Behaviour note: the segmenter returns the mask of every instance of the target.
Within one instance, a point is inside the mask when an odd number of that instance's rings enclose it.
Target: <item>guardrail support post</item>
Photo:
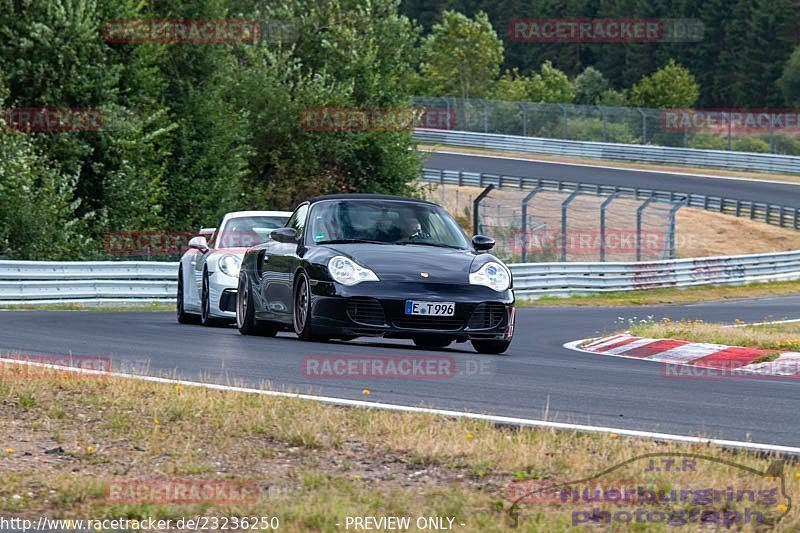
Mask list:
[[[536,194],[542,190],[542,186],[538,185],[535,189],[528,194],[523,200],[521,206],[521,212],[522,220],[521,224],[522,240],[522,244],[521,259],[522,263],[525,263],[527,258],[527,246],[528,242],[527,227],[527,210],[529,202],[533,199]]]
[[[602,203],[600,209],[600,261],[605,263],[606,251],[606,207],[618,197],[619,193],[615,192],[605,200]]]
[[[656,199],[653,195],[637,208],[636,223],[636,260],[637,262],[641,261],[641,242],[642,220],[642,214],[645,209]]]
[[[577,189],[562,203],[561,210],[562,214],[561,227],[561,262],[567,262],[567,213],[569,204],[579,195],[581,190]]]
[[[480,202],[495,188],[493,184],[489,184],[473,201],[473,235],[474,235],[479,233],[479,214]]]

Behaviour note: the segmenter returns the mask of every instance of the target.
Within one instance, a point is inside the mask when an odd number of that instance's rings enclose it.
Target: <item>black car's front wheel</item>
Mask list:
[[[295,332],[301,340],[316,341],[326,340],[325,338],[314,334],[312,330],[311,309],[311,291],[310,282],[307,274],[302,270],[297,276],[295,281],[293,307],[293,324]]]
[[[245,273],[240,272],[237,293],[236,322],[239,332],[243,335],[275,336],[277,332],[277,328],[262,323],[255,319],[255,311],[253,297],[250,283]]]
[[[476,351],[483,354],[502,354],[509,348],[511,341],[483,340],[472,340],[471,343]]]

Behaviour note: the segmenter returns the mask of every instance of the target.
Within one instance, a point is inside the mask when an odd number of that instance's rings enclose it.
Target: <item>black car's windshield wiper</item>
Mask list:
[[[407,240],[403,241],[397,241],[393,244],[406,245],[411,244],[415,245],[419,245],[439,247],[445,248],[456,249],[463,249],[457,246],[434,242],[420,241]]]
[[[379,244],[385,245],[393,243],[382,241],[363,239],[330,239],[332,240],[319,241],[314,244],[320,245],[331,244],[356,243],[360,243]]]

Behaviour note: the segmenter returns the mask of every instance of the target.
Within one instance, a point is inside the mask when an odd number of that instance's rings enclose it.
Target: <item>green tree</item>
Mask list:
[[[243,181],[245,195],[241,199],[244,207],[263,206],[292,208],[299,200],[311,195],[335,192],[373,192],[411,194],[421,163],[412,148],[411,131],[308,131],[301,126],[302,112],[331,108],[393,110],[408,107],[412,73],[418,62],[417,48],[419,31],[406,17],[398,16],[396,0],[363,1],[359,0],[294,0],[254,15],[269,20],[292,20],[298,37],[290,44],[270,43],[246,51],[237,62],[228,64],[220,75],[227,80],[225,97],[247,121],[247,144],[252,147],[247,174]]]
[[[442,18],[442,22],[434,25],[431,33],[423,44],[423,62],[420,69],[430,88],[436,96],[483,97],[488,94],[493,83],[499,74],[504,52],[503,43],[498,37],[486,14],[482,12],[477,13],[473,20],[457,12],[445,11]]]
[[[575,88],[573,84],[565,73],[554,67],[550,61],[545,61],[541,67],[540,72],[533,75],[529,84],[528,95],[529,100],[535,102],[560,103],[570,103],[574,100],[575,92]]]
[[[695,103],[699,95],[699,87],[693,75],[685,68],[679,65],[672,59],[664,67],[650,75],[643,78],[631,89],[630,99],[631,105],[648,108],[691,108]]]
[[[575,103],[580,104],[594,105],[599,102],[605,91],[609,89],[609,85],[608,81],[601,72],[593,67],[589,66],[580,74],[574,79],[575,93]]]
[[[521,75],[516,69],[506,72],[496,83],[492,92],[492,98],[510,101],[521,101],[547,103],[571,103],[575,93],[574,85],[564,73],[554,68],[548,60],[542,66],[540,72],[527,76]]]
[[[30,133],[28,138],[35,152],[41,154],[58,168],[58,174],[76,180],[73,185],[56,189],[74,194],[79,213],[92,213],[91,233],[96,237],[112,229],[135,229],[162,226],[163,178],[167,154],[165,134],[170,128],[159,102],[161,85],[155,83],[147,48],[115,49],[104,42],[103,21],[135,16],[136,10],[125,3],[108,0],[33,0],[22,3],[5,0],[0,11],[0,71],[4,72],[10,92],[7,104],[11,107],[36,108],[88,108],[101,110],[103,121],[99,131],[48,133]],[[43,179],[38,182],[44,188],[48,181]]]
[[[0,256],[25,259],[80,259],[91,243],[85,232],[85,226],[90,214],[79,217],[76,213],[79,201],[73,199],[76,177],[67,175],[38,151],[27,134],[7,128],[4,120],[0,118],[0,217]],[[0,78],[0,109],[4,104],[7,92],[3,87]]]
[[[796,107],[800,106],[800,45],[795,50],[785,65],[783,71],[781,78],[777,82],[779,87],[783,94],[786,105]]]

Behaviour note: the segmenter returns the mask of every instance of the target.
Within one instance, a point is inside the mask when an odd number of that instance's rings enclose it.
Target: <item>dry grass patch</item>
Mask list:
[[[737,327],[700,321],[673,321],[666,318],[658,322],[631,323],[630,332],[636,336],[656,338],[667,338],[708,343],[756,348],[766,350],[789,351],[800,351],[800,322],[794,322],[775,324],[749,325],[737,324]]]
[[[454,517],[456,529],[468,531],[505,531],[513,524],[508,487],[511,482],[548,480],[560,482],[581,479],[645,453],[697,453],[766,471],[772,458],[748,453],[729,453],[708,445],[690,446],[620,438],[610,435],[499,428],[487,422],[449,419],[431,415],[339,408],[302,400],[104,377],[91,377],[53,371],[33,377],[19,372],[19,365],[3,363],[0,384],[0,470],[5,481],[0,488],[0,516],[83,518],[170,518],[205,516],[279,516],[282,531],[337,531],[347,516]],[[109,485],[130,480],[250,481],[259,487],[256,501],[232,503],[108,502]],[[573,530],[574,506],[526,503],[517,509],[522,531]],[[667,479],[665,474],[647,482],[665,485],[688,484],[725,487],[731,484],[762,484],[761,477],[711,462],[702,472],[683,472],[680,479]],[[787,492],[800,494],[800,482],[794,464],[786,464]],[[800,526],[800,518],[794,509],[778,523],[778,530],[791,531]],[[762,509],[773,519],[786,511],[778,501]],[[648,525],[647,530],[676,529]]]

